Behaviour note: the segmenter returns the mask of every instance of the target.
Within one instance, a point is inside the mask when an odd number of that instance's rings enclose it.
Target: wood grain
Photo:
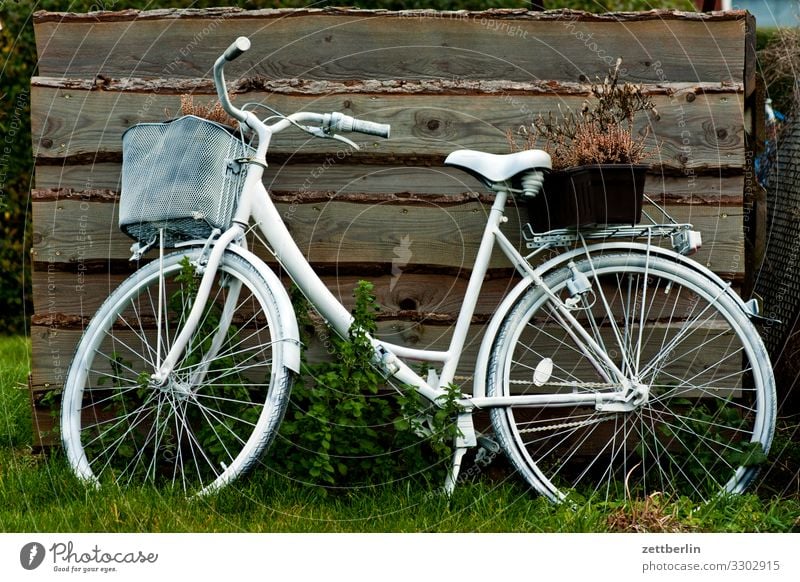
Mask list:
[[[472,177],[441,165],[445,155],[459,147],[508,152],[505,133],[558,106],[580,107],[588,82],[605,74],[611,61],[622,56],[625,80],[646,83],[661,116],[649,126],[650,144],[659,144],[646,185],[647,195],[664,203],[676,220],[695,223],[706,244],[696,258],[726,278],[742,281],[744,270],[743,196],[748,173],[745,134],[750,127],[745,96],[753,93],[752,19],[743,11],[710,14],[665,12],[597,15],[568,11],[400,12],[325,9],[242,11],[233,7],[203,10],[122,11],[93,14],[36,13],[35,28],[39,60],[31,96],[37,191],[33,203],[34,304],[32,396],[36,444],[57,443],[51,407],[40,399],[62,383],[82,326],[113,288],[127,275],[130,240],[118,231],[116,214],[119,186],[122,131],[139,121],[158,121],[175,114],[180,94],[192,93],[198,101],[211,99],[210,67],[233,38],[244,33],[252,39],[254,47],[226,70],[236,102],[262,101],[280,110],[338,111],[394,125],[392,140],[360,140],[365,150],[355,155],[338,146],[288,131],[275,139],[265,182],[299,244],[332,291],[350,307],[350,292],[357,278],[371,279],[384,309],[379,327],[384,339],[418,347],[444,348],[461,301],[491,197]],[[495,253],[459,374],[470,376],[482,329],[514,277],[504,259]],[[519,233],[520,212],[510,207],[506,233]],[[696,364],[713,361],[717,351],[711,345]],[[310,358],[321,358],[325,350],[315,341]],[[636,131],[648,131],[641,119]]]
[[[400,200],[367,203],[330,201],[298,204],[279,202],[277,206],[300,248],[312,264],[346,266],[366,263],[389,265],[402,259],[409,267],[446,267],[461,273],[471,270],[489,207],[480,202],[461,202],[457,204],[427,203],[423,200],[410,205]],[[117,204],[72,198],[56,201],[38,201],[33,204],[33,261],[40,263],[63,263],[77,268],[93,260],[128,260],[132,240],[118,231]],[[677,221],[693,223],[704,235],[705,243],[697,258],[719,273],[743,273],[743,210],[739,207],[668,205],[667,210]],[[511,207],[507,213],[509,220],[503,229],[514,243],[520,245],[520,214]],[[492,269],[508,267],[507,259],[496,249],[489,264]],[[658,217],[657,209],[647,206],[644,211]],[[268,259],[262,250],[255,251]]]
[[[47,388],[59,387],[63,383],[68,372],[67,368],[82,333],[81,329],[61,329],[56,327],[39,325],[31,327],[32,354],[40,364],[32,374],[32,385]],[[442,351],[449,345],[453,330],[452,325],[440,325],[423,322],[411,322],[396,320],[379,322],[377,337],[387,342],[423,349]],[[708,334],[699,332],[697,339],[690,335],[685,344],[681,344],[683,352],[689,352],[694,341],[699,345],[708,341],[692,360],[691,365],[698,370],[704,370],[721,362],[720,354],[731,351],[729,336],[710,330]],[[591,365],[585,358],[577,357],[574,351],[565,352],[551,333],[537,334],[535,348],[541,354],[558,354],[557,358],[562,369],[575,369],[585,377],[591,374]],[[471,378],[485,325],[479,324],[471,327],[458,369],[458,376]],[[324,334],[320,332],[316,336],[307,352],[308,361],[317,362],[330,359],[324,346]],[[607,342],[612,345],[613,330],[609,328],[601,333],[608,333]],[[734,361],[729,364],[732,370],[742,363]],[[676,323],[671,326],[679,328],[680,324]]]
[[[32,410],[34,431],[34,447],[58,445],[58,418],[60,403],[57,395],[67,375],[67,367],[81,334],[81,330],[65,330],[47,326],[35,325],[31,327],[32,355],[39,365],[34,369],[31,379]],[[730,353],[730,337],[712,332],[712,338],[703,333],[691,337],[682,344],[682,349],[692,355],[686,358],[688,376],[696,375],[696,382],[712,381],[728,375],[738,378],[740,364],[733,358],[723,359],[722,355]],[[386,321],[379,323],[378,336],[387,341],[413,346],[422,349],[445,350],[452,335],[452,327],[415,322]],[[563,369],[588,379],[594,375],[586,359],[576,359],[574,353],[565,350],[545,333],[536,336],[535,347],[538,353],[551,355],[556,363],[556,373]],[[472,375],[484,327],[475,324],[470,330],[466,346],[459,364],[457,380],[465,393],[472,392]],[[315,335],[307,352],[308,362],[320,362],[329,359],[324,346],[324,332]],[[715,378],[710,378],[704,371],[723,360],[730,364],[715,368]],[[738,384],[732,381],[729,387],[735,395]],[[611,330],[606,330],[611,341]],[[693,349],[702,344],[702,350]],[[514,379],[523,379],[515,374]],[[689,392],[686,397],[694,396]],[[526,375],[524,380],[530,381]]]
[[[268,103],[280,111],[340,111],[358,117],[392,125],[394,136],[388,141],[355,135],[354,139],[363,146],[363,151],[352,153],[345,145],[312,138],[298,131],[288,131],[272,139],[269,160],[314,156],[318,159],[369,160],[390,163],[395,159],[420,160],[438,164],[451,151],[462,148],[504,153],[509,151],[506,133],[532,121],[537,115],[557,111],[559,106],[578,110],[585,97],[573,95],[510,95],[506,96],[359,94],[296,96],[254,93],[241,99]],[[57,163],[63,157],[85,162],[119,161],[121,157],[121,136],[126,129],[139,122],[158,121],[177,115],[180,96],[155,93],[88,91],[34,86],[32,90],[32,130],[34,153],[39,163]],[[690,92],[654,96],[660,118],[656,120],[639,119],[634,130],[646,135],[651,153],[646,162],[655,166],[679,171],[707,168],[742,168],[744,163],[744,137],[742,93],[697,94]]]
[[[572,81],[604,75],[616,57],[622,57],[631,81],[739,81],[744,70],[744,11],[722,17],[701,19],[691,14],[658,12],[597,18],[568,11],[546,14],[521,11],[470,12],[300,11],[240,11],[230,10],[213,12],[172,12],[140,13],[132,11],[88,18],[39,15],[35,24],[40,75],[74,77],[202,77],[231,41],[242,34],[251,38],[254,48],[231,64],[229,78],[256,73],[267,77],[339,80],[362,79],[414,79],[437,78],[526,80],[540,78]]]
[[[377,302],[381,309],[378,315],[380,319],[400,319],[420,321],[455,319],[462,305],[467,283],[467,278],[440,274],[407,272],[398,266],[393,274],[327,275],[322,277],[323,282],[348,309],[354,308],[353,291],[358,281],[364,279],[373,283]],[[130,273],[89,273],[60,271],[37,263],[44,270],[33,270],[34,322],[42,324],[70,321],[77,325],[93,314],[107,297]],[[502,299],[518,279],[511,274],[499,274],[486,280],[480,294],[475,320],[485,321],[489,319]],[[287,289],[290,283],[285,279]]]
[[[424,324],[455,325],[463,304],[467,285],[467,279],[445,275],[397,271],[390,275],[350,275],[322,276],[322,281],[348,310],[354,309],[353,291],[360,280],[369,280],[373,285],[379,310],[376,316],[379,321],[394,320]],[[53,270],[34,270],[34,313],[31,324],[57,327],[63,329],[79,329],[86,326],[93,314],[129,273],[78,273]],[[472,320],[475,324],[487,322],[492,318],[503,298],[520,279],[513,273],[495,273],[484,281]],[[675,314],[690,313],[696,305],[688,293],[668,297],[652,292],[648,312],[653,320],[667,320]],[[603,282],[604,295],[610,303],[621,301],[622,294],[613,282]],[[237,318],[243,322],[253,315],[251,306],[245,304],[237,313]],[[591,311],[601,320],[605,315],[605,304],[597,301]],[[289,291],[292,283],[284,277],[284,284]],[[145,327],[154,325],[153,318],[149,317]],[[583,314],[575,314],[579,321],[583,321]],[[734,291],[739,289],[734,281]]]
[[[367,192],[380,195],[412,194],[430,196],[450,196],[486,192],[485,186],[461,170],[440,165],[402,165],[392,164],[368,166],[339,163],[329,166],[320,174],[323,164],[293,163],[273,164],[266,170],[263,183],[275,198],[293,199],[298,194],[315,192],[324,195],[338,195]],[[676,176],[654,173],[648,173],[645,184],[645,194],[655,200],[694,205],[706,204],[728,206],[742,206],[744,187],[744,174],[727,175],[717,171],[709,175],[696,173]],[[37,189],[85,191],[95,189],[119,191],[121,164],[113,163],[44,165],[36,165],[35,182]]]

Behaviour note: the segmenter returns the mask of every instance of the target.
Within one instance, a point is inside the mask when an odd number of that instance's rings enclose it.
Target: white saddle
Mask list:
[[[542,150],[533,149],[502,155],[486,153],[472,150],[458,150],[449,154],[444,163],[450,166],[456,167],[474,175],[485,182],[492,184],[506,181],[526,171],[537,169],[552,169],[552,163],[550,155]]]

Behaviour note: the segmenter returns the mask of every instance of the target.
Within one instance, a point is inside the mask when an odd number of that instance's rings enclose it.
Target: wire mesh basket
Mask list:
[[[122,231],[142,244],[148,244],[163,229],[165,246],[172,246],[183,240],[208,238],[214,228],[225,230],[230,224],[244,180],[246,166],[236,160],[252,156],[254,150],[242,141],[231,128],[193,115],[188,115],[164,123],[143,123],[130,127],[123,135],[122,191],[120,203],[119,224]]]

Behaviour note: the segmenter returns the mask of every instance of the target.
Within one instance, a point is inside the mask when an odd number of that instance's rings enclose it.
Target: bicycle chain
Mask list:
[[[565,387],[572,388],[578,385],[582,388],[607,388],[612,389],[619,385],[611,383],[587,382],[548,382],[544,385],[555,387]],[[509,383],[514,384],[522,384],[527,385],[531,383],[530,381],[522,380],[509,380]]]
[[[556,430],[566,428],[574,428],[599,423],[604,421],[615,415],[615,413],[611,413],[592,419],[581,421],[568,422],[557,424],[525,429],[517,429],[520,434],[548,431],[549,430]]]

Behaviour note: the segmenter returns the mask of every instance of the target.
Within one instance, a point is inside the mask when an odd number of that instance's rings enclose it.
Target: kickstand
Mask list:
[[[450,498],[457,482],[463,458],[467,450],[477,445],[477,439],[473,423],[471,412],[465,412],[458,415],[457,419],[458,429],[458,434],[455,439],[452,465],[445,482],[444,489],[445,494]]]
[[[449,471],[445,482],[444,489],[445,494],[449,497],[451,496],[455,488],[458,478],[461,466],[462,460],[467,450],[467,447],[462,446],[457,448],[454,452],[450,471]]]

